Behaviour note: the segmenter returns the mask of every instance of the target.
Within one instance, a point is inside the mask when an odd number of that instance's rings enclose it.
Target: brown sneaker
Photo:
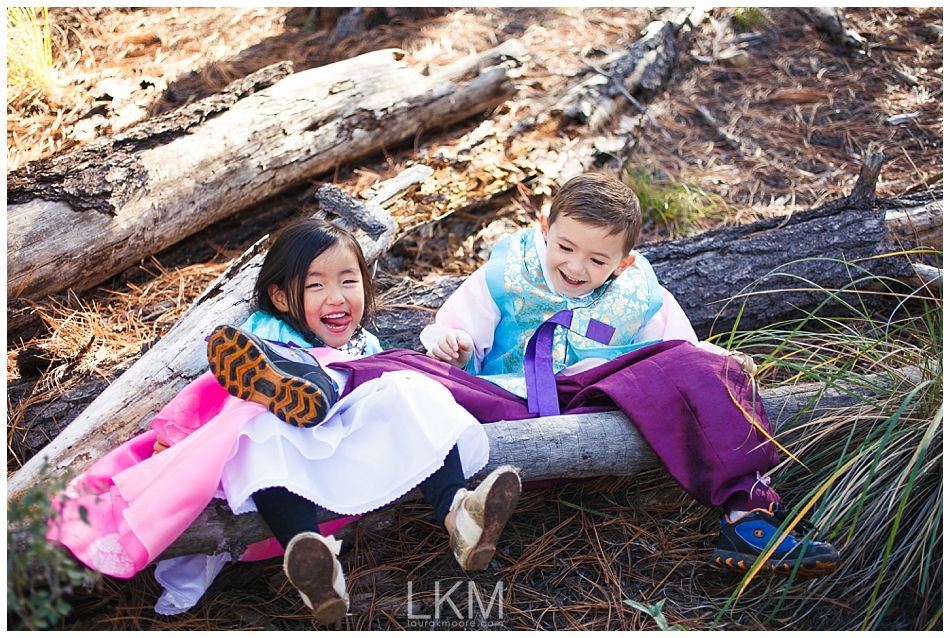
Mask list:
[[[457,511],[456,528],[450,539],[450,545],[459,564],[466,570],[484,570],[489,565],[504,527],[517,504],[521,491],[521,483],[517,468],[507,465],[496,469],[473,491],[459,489],[449,511]]]
[[[262,404],[282,421],[297,427],[307,428],[320,424],[338,396],[333,382],[313,356],[305,350],[272,343],[232,326],[223,325],[215,328],[208,340],[208,361],[215,378],[231,394],[241,399]]]
[[[336,557],[339,553],[340,541],[336,541],[332,536],[327,538],[313,532],[304,532],[293,537],[285,550],[283,567],[290,583],[297,589],[305,605],[311,609],[317,622],[323,624],[334,624],[342,619],[348,610],[348,600],[342,568]]]

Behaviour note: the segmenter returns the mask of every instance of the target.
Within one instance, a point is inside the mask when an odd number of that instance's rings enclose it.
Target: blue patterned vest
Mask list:
[[[546,285],[532,227],[500,240],[494,247],[485,271],[489,291],[501,312],[501,320],[495,331],[493,345],[482,365],[481,377],[523,398],[527,396],[524,375],[524,352],[528,340],[542,323],[561,310],[573,310],[573,317],[570,330],[558,326],[554,334],[553,356],[555,373],[586,358],[602,358],[610,360],[652,342],[634,343],[634,336],[641,326],[657,312],[662,304],[660,289],[652,268],[644,257],[634,252],[635,262],[616,277],[611,277],[600,287],[587,296],[576,298],[566,297],[551,291]],[[616,329],[608,345],[602,345],[584,336],[592,318]]]

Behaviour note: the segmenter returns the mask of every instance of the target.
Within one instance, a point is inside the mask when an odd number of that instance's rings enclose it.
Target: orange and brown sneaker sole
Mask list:
[[[836,571],[838,567],[838,562],[816,560],[809,564],[801,563],[795,573],[796,578],[810,579],[823,577]],[[743,573],[749,571],[756,560],[748,558],[714,554],[712,561],[720,567]],[[796,560],[768,560],[760,567],[761,571],[785,575],[791,574],[795,568]]]
[[[302,428],[311,427],[323,420],[328,408],[328,401],[319,388],[303,379],[283,374],[272,365],[256,343],[243,332],[231,326],[219,326],[211,333],[208,343],[208,358],[211,370],[218,382],[231,394],[241,399],[262,404],[273,414],[288,424]]]

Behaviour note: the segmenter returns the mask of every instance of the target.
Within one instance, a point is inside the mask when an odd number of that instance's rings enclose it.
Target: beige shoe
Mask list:
[[[333,624],[342,619],[348,610],[348,597],[346,593],[343,571],[337,557],[340,551],[341,541],[312,532],[304,532],[293,537],[285,550],[284,561],[284,571],[292,585],[297,589],[305,605],[312,610],[317,622],[323,624]]]
[[[488,566],[494,554],[497,542],[510,516],[516,507],[521,491],[521,483],[517,468],[507,465],[496,468],[473,492],[462,488],[455,495],[450,511],[456,511],[456,528],[450,539],[450,545],[459,564],[466,570],[483,570]]]

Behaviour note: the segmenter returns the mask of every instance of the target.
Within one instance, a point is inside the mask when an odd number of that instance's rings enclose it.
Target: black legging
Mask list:
[[[274,487],[255,492],[252,496],[260,514],[271,530],[282,547],[286,548],[292,538],[302,532],[318,532],[317,509],[313,502],[282,487]],[[442,467],[421,483],[419,487],[425,499],[432,505],[437,523],[444,529],[444,520],[449,511],[453,499],[458,490],[466,487],[457,445],[453,447],[448,454]]]

